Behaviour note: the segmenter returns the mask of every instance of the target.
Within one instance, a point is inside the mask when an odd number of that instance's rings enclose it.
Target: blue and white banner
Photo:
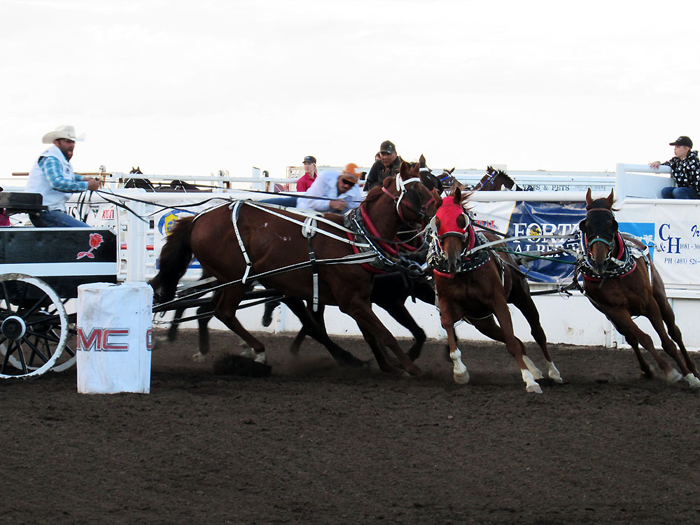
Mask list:
[[[578,231],[578,225],[585,217],[585,203],[573,203],[525,202],[519,201],[507,203],[474,203],[473,209],[477,222],[507,234],[507,238],[528,236],[532,239],[518,239],[507,242],[514,254],[526,253],[534,257],[522,257],[522,269],[528,274],[528,279],[534,282],[562,282],[572,277],[574,257],[564,254],[548,254],[560,248],[576,249],[578,241],[564,238],[542,238],[537,236],[546,235],[569,235]]]
[[[689,202],[680,204],[627,203],[615,214],[620,231],[632,235],[648,246],[653,261],[665,284],[677,287],[700,288],[700,203]],[[516,202],[470,203],[477,223],[507,234],[508,237],[550,234],[566,235],[578,231],[578,225],[586,216],[585,203]],[[547,255],[545,259],[532,259],[522,267],[532,282],[561,282],[570,278],[573,270],[573,257],[565,255]],[[560,247],[577,248],[578,241],[561,239],[538,239],[513,240],[508,243],[514,253],[535,252],[545,253]]]
[[[616,215],[621,231],[629,232],[649,246],[655,266],[667,286],[700,288],[700,206],[695,200],[681,203],[655,204],[627,203]]]

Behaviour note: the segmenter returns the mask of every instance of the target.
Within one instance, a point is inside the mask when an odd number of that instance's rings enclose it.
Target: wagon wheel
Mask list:
[[[56,363],[64,349],[68,335],[68,318],[64,305],[54,290],[44,282],[37,278],[21,274],[0,274],[0,378],[27,377],[39,375],[49,370]]]
[[[70,309],[66,307],[67,299],[62,302],[67,313],[68,325],[68,337],[62,353],[51,369],[52,372],[61,372],[71,367],[75,364],[77,358],[76,349],[77,342],[76,339],[77,332],[76,328],[77,318],[77,312],[70,313]]]

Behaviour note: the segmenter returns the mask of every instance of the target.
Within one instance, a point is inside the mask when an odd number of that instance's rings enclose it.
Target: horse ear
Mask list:
[[[614,202],[614,191],[612,188],[611,191],[609,195],[606,199],[606,204],[607,202],[608,207],[612,208],[612,206]]]
[[[458,185],[453,192],[453,200],[455,204],[457,204],[461,203],[462,198],[461,187]]]
[[[443,200],[438,191],[435,187],[431,192],[432,195],[435,202],[436,208],[436,209],[440,207],[442,204]]]
[[[409,165],[404,161],[402,161],[399,170],[399,176],[403,179],[407,179],[407,175],[409,167]]]
[[[427,167],[426,162],[426,160],[423,154],[421,154],[419,158],[419,164],[421,168],[423,168]]]
[[[451,170],[447,170],[447,171],[451,176],[452,174],[455,170],[456,169],[454,166]]]
[[[591,196],[591,188],[588,188],[586,195],[586,207],[588,208],[592,203],[593,202]]]

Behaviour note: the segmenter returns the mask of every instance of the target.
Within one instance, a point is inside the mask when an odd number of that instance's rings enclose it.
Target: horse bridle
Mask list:
[[[598,236],[588,240],[587,232],[584,236],[586,240],[585,247],[586,245],[586,257],[590,259],[590,254],[592,250],[592,246],[597,242],[605,244],[608,248],[608,253],[605,259],[606,262],[612,257],[614,241],[614,237],[612,240],[608,240],[602,237]],[[587,210],[587,214],[594,211],[604,211],[610,214],[614,220],[614,213],[610,209],[606,208],[592,208]],[[586,218],[586,223],[587,225],[588,216]]]
[[[457,231],[449,231],[442,234],[437,237],[439,242],[439,246],[440,250],[444,253],[443,243],[444,239],[450,237],[454,237],[458,238],[462,243],[463,249],[461,254],[462,258],[469,248],[468,243],[469,230],[471,226],[471,221],[467,213],[461,214],[465,217],[466,223],[465,227],[463,232]]]
[[[495,189],[495,183],[494,181],[499,172],[494,172],[489,178],[486,182],[480,181],[478,185],[474,188],[474,192],[475,191],[483,190],[484,187],[489,184]]]
[[[408,191],[412,191],[407,188],[408,184],[417,183],[422,184],[421,179],[418,177],[411,178],[405,181],[398,174],[395,178],[395,183],[400,195],[395,195],[389,191],[386,187],[382,187],[382,191],[386,194],[389,195],[396,204],[397,213],[402,222],[407,222],[404,218],[402,208],[402,202]],[[431,193],[431,198],[425,203],[421,204],[420,210],[417,210],[413,204],[409,202],[403,203],[406,206],[419,216],[421,223],[425,222],[426,213],[429,206],[435,202],[434,198]]]

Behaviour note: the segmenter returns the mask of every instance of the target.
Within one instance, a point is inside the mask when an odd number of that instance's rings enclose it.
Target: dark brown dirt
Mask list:
[[[427,345],[418,363],[426,373],[422,379],[391,378],[375,370],[340,370],[317,343],[307,343],[298,358],[285,351],[290,338],[265,336],[273,373],[268,379],[213,375],[212,362],[192,363],[196,334],[184,331],[179,343],[154,350],[151,394],[78,395],[74,371],[48,374],[31,381],[0,381],[2,468],[0,472],[0,523],[266,523],[549,524],[615,524],[700,523],[700,448],[698,444],[700,394],[681,384],[670,386],[661,379],[643,380],[631,351],[556,346],[551,351],[566,383],[558,386],[542,380],[544,395],[527,394],[516,366],[501,344],[461,345],[473,381],[464,387],[452,383],[450,365],[436,342]],[[239,349],[232,335],[216,332],[212,356]],[[371,358],[362,341],[342,338],[342,344],[360,358]],[[530,356],[541,367],[541,354],[533,349]]]

